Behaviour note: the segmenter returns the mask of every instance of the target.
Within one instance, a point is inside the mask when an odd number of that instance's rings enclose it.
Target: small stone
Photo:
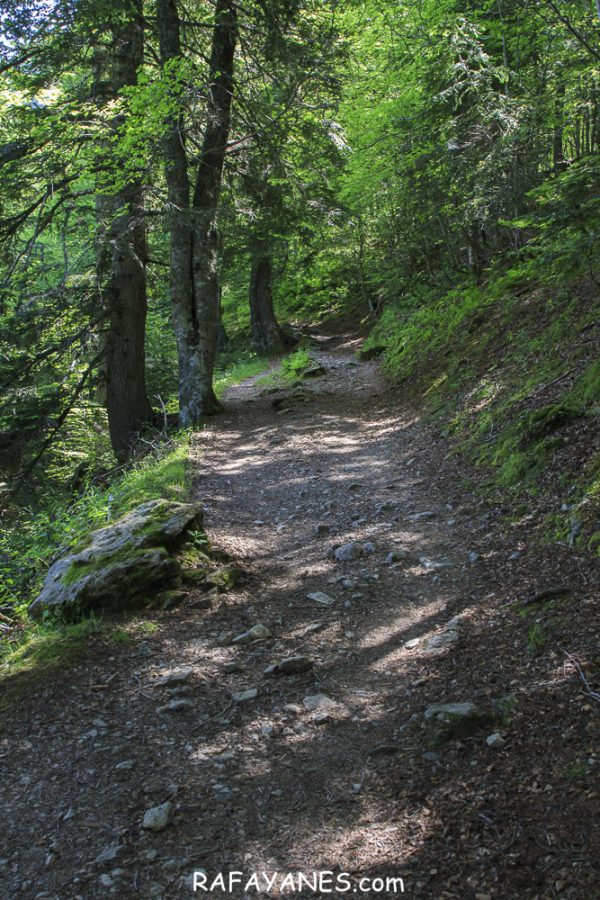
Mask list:
[[[223,631],[218,634],[216,640],[217,646],[229,646],[233,641],[235,636],[233,632]]]
[[[329,607],[335,604],[336,600],[330,596],[325,593],[320,591],[318,591],[307,594],[307,598],[324,606]]]
[[[480,554],[475,551],[470,551],[468,555],[468,561],[470,564],[474,564],[480,560],[481,558]]]
[[[493,749],[497,749],[503,747],[506,743],[506,741],[500,733],[493,733],[486,738],[486,742],[489,747]]]
[[[421,642],[421,638],[414,638],[405,642],[404,647],[407,649],[413,649],[417,647]]]
[[[273,733],[274,729],[272,725],[263,725],[261,728],[261,735],[265,736],[269,736]]]
[[[227,674],[235,673],[239,673],[244,671],[244,666],[238,661],[232,661],[224,664],[223,667],[223,671]]]
[[[263,625],[259,623],[249,630],[235,637],[232,643],[238,645],[242,645],[251,643],[254,641],[263,640],[272,636],[271,631]]]
[[[283,706],[284,711],[292,713],[297,715],[301,714],[302,710],[301,706],[297,704],[290,703]]]
[[[367,542],[363,545],[363,549],[366,554],[371,555],[375,553],[375,545],[371,542]]]
[[[108,888],[113,885],[113,880],[108,874],[104,873],[98,878],[102,886]]]
[[[232,697],[235,702],[240,703],[246,702],[255,699],[258,695],[258,691],[255,687],[244,691],[233,693]]]
[[[356,581],[353,579],[344,578],[343,580],[342,578],[341,584],[344,589],[354,589],[356,586]]]
[[[311,669],[313,665],[312,661],[303,656],[296,656],[283,659],[279,663],[269,666],[265,671],[265,675],[288,675],[295,674],[307,671]]]
[[[179,700],[174,700],[166,705],[158,707],[157,712],[161,714],[168,712],[181,712],[188,709],[192,709],[196,706],[193,701],[188,699],[181,699]]]
[[[125,760],[119,763],[115,767],[115,771],[128,771],[133,769],[135,765],[135,761],[130,759],[131,760]]]
[[[388,553],[385,559],[385,563],[389,565],[408,560],[410,559],[410,554],[407,550],[399,549]]]
[[[316,537],[321,537],[329,535],[331,530],[331,526],[323,523],[319,523],[315,528],[315,533],[314,531]]]
[[[165,803],[149,809],[145,812],[142,824],[142,829],[159,832],[165,829],[169,823],[174,813],[174,805],[170,800]]]
[[[362,544],[355,542],[349,542],[335,549],[334,554],[335,560],[339,562],[347,562],[356,560],[365,556],[366,552]]]
[[[182,668],[160,677],[153,682],[154,686],[166,687],[170,687],[184,684],[190,680],[194,673],[194,669],[190,667]]]
[[[116,861],[122,854],[125,849],[124,845],[114,845],[107,848],[98,855],[95,860],[95,864],[98,865],[108,862]]]
[[[303,700],[304,708],[309,711],[313,711],[319,709],[335,708],[338,704],[325,694],[317,694],[313,695],[307,695]]]
[[[437,649],[449,646],[459,640],[459,634],[455,631],[450,630],[434,636],[427,641],[427,649]]]

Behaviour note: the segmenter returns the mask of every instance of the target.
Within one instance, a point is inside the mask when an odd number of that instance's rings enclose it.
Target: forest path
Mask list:
[[[357,339],[322,341],[315,353],[326,374],[273,395],[256,378],[229,391],[226,413],[194,437],[197,462],[196,496],[205,503],[208,537],[245,571],[245,577],[210,610],[201,609],[202,598],[156,617],[156,629],[132,631],[128,644],[100,641],[88,660],[24,704],[21,720],[6,719],[0,755],[6,770],[4,809],[10,811],[0,852],[0,879],[5,878],[4,896],[21,898],[192,897],[192,871],[206,870],[208,882],[235,869],[244,873],[349,873],[350,892],[369,897],[400,895],[385,879],[403,877],[408,897],[531,898],[590,896],[594,855],[581,852],[591,814],[577,783],[565,787],[554,767],[553,735],[575,727],[554,694],[540,690],[557,668],[557,660],[535,659],[523,652],[522,627],[506,604],[538,574],[515,531],[498,531],[501,513],[465,492],[439,441],[380,374],[376,363],[356,361]],[[420,726],[429,704],[453,701],[486,703],[510,693],[516,696],[513,722],[495,725],[467,740],[432,750]],[[140,828],[146,809],[173,802],[173,822],[157,833]],[[268,665],[293,655],[306,657],[315,668],[295,674],[264,675]],[[344,563],[331,558],[330,548],[352,542],[367,545],[368,555]],[[235,646],[230,639],[260,623],[272,633],[267,639]],[[229,894],[217,888],[194,896],[249,898],[256,893],[235,885]],[[342,882],[331,893],[326,876],[321,889],[301,896],[347,896]],[[508,735],[507,746],[491,749],[484,738],[497,729]],[[539,724],[533,729],[521,715],[522,700],[533,707]],[[335,601],[326,606],[306,596],[319,590]],[[183,668],[179,686],[157,680]],[[548,855],[548,833],[562,854]],[[316,694],[326,697],[316,709],[307,709]],[[561,814],[569,789],[570,816]],[[373,887],[360,880],[383,878]]]

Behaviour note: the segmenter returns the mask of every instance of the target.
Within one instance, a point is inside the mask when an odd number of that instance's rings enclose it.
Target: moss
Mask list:
[[[170,555],[165,547],[158,547],[147,548],[124,548],[119,551],[96,556],[91,560],[74,560],[62,577],[62,584],[68,586],[88,576],[101,571],[109,566],[114,566],[126,562],[134,564],[143,560],[151,550],[156,550],[166,556]]]
[[[519,449],[525,449],[538,442],[543,438],[554,433],[579,416],[581,411],[566,403],[558,403],[538,409],[528,414],[525,420],[516,427],[520,430]]]

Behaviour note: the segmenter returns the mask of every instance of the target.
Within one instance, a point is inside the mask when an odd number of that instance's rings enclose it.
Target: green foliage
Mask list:
[[[300,348],[283,359],[280,367],[280,371],[283,378],[289,381],[295,381],[302,378],[303,373],[313,365],[314,361],[307,350],[304,348]]]

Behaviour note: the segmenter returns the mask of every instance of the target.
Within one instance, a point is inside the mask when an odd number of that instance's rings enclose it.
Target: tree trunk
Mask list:
[[[199,324],[196,363],[193,375],[199,380],[195,386],[197,402],[196,413],[198,419],[221,408],[213,389],[213,375],[219,329],[218,239],[217,218],[223,168],[230,127],[234,59],[237,37],[237,17],[235,3],[230,0],[217,0],[216,5],[210,64],[210,80],[206,127],[193,197],[193,244],[192,271],[195,315]]]
[[[191,206],[187,156],[181,117],[175,116],[168,120],[164,142],[171,242],[170,259],[170,288],[173,322],[179,357],[179,424],[188,427],[220,408],[213,389],[213,374],[219,331],[219,289],[217,265],[218,249],[217,214],[225,152],[229,135],[234,63],[237,29],[235,6],[226,0],[217,0],[212,44],[207,122],[192,204]],[[162,66],[181,55],[180,24],[176,0],[157,0],[156,8]]]
[[[145,328],[147,307],[145,266],[147,257],[145,229],[139,213],[143,205],[143,193],[140,184],[130,183],[109,196],[101,196],[98,201],[98,214],[105,224],[98,256],[98,278],[103,306],[107,314],[108,325],[106,337],[106,401],[111,442],[117,459],[123,459],[130,455],[141,428],[151,417],[152,411],[147,395],[145,379]],[[137,78],[137,69],[143,62],[143,21],[141,0],[135,0],[131,17],[127,22],[113,26],[110,80],[112,97],[117,98],[124,86],[135,85]],[[121,125],[123,119],[119,117],[112,122],[115,130]]]
[[[170,232],[170,291],[173,327],[178,350],[179,374],[179,425],[187,427],[199,421],[202,415],[202,405],[196,389],[200,382],[199,341],[199,324],[195,311],[192,269],[193,234],[190,207],[190,186],[182,116],[174,115],[166,121],[167,130],[163,141],[168,197],[168,220]],[[156,10],[162,68],[170,61],[181,57],[180,22],[175,0],[157,0]]]
[[[263,243],[255,243],[252,249],[252,255],[249,291],[249,299],[252,341],[258,352],[265,353],[280,352],[286,344],[285,336],[276,319],[273,305],[272,288],[272,259],[268,247]]]

